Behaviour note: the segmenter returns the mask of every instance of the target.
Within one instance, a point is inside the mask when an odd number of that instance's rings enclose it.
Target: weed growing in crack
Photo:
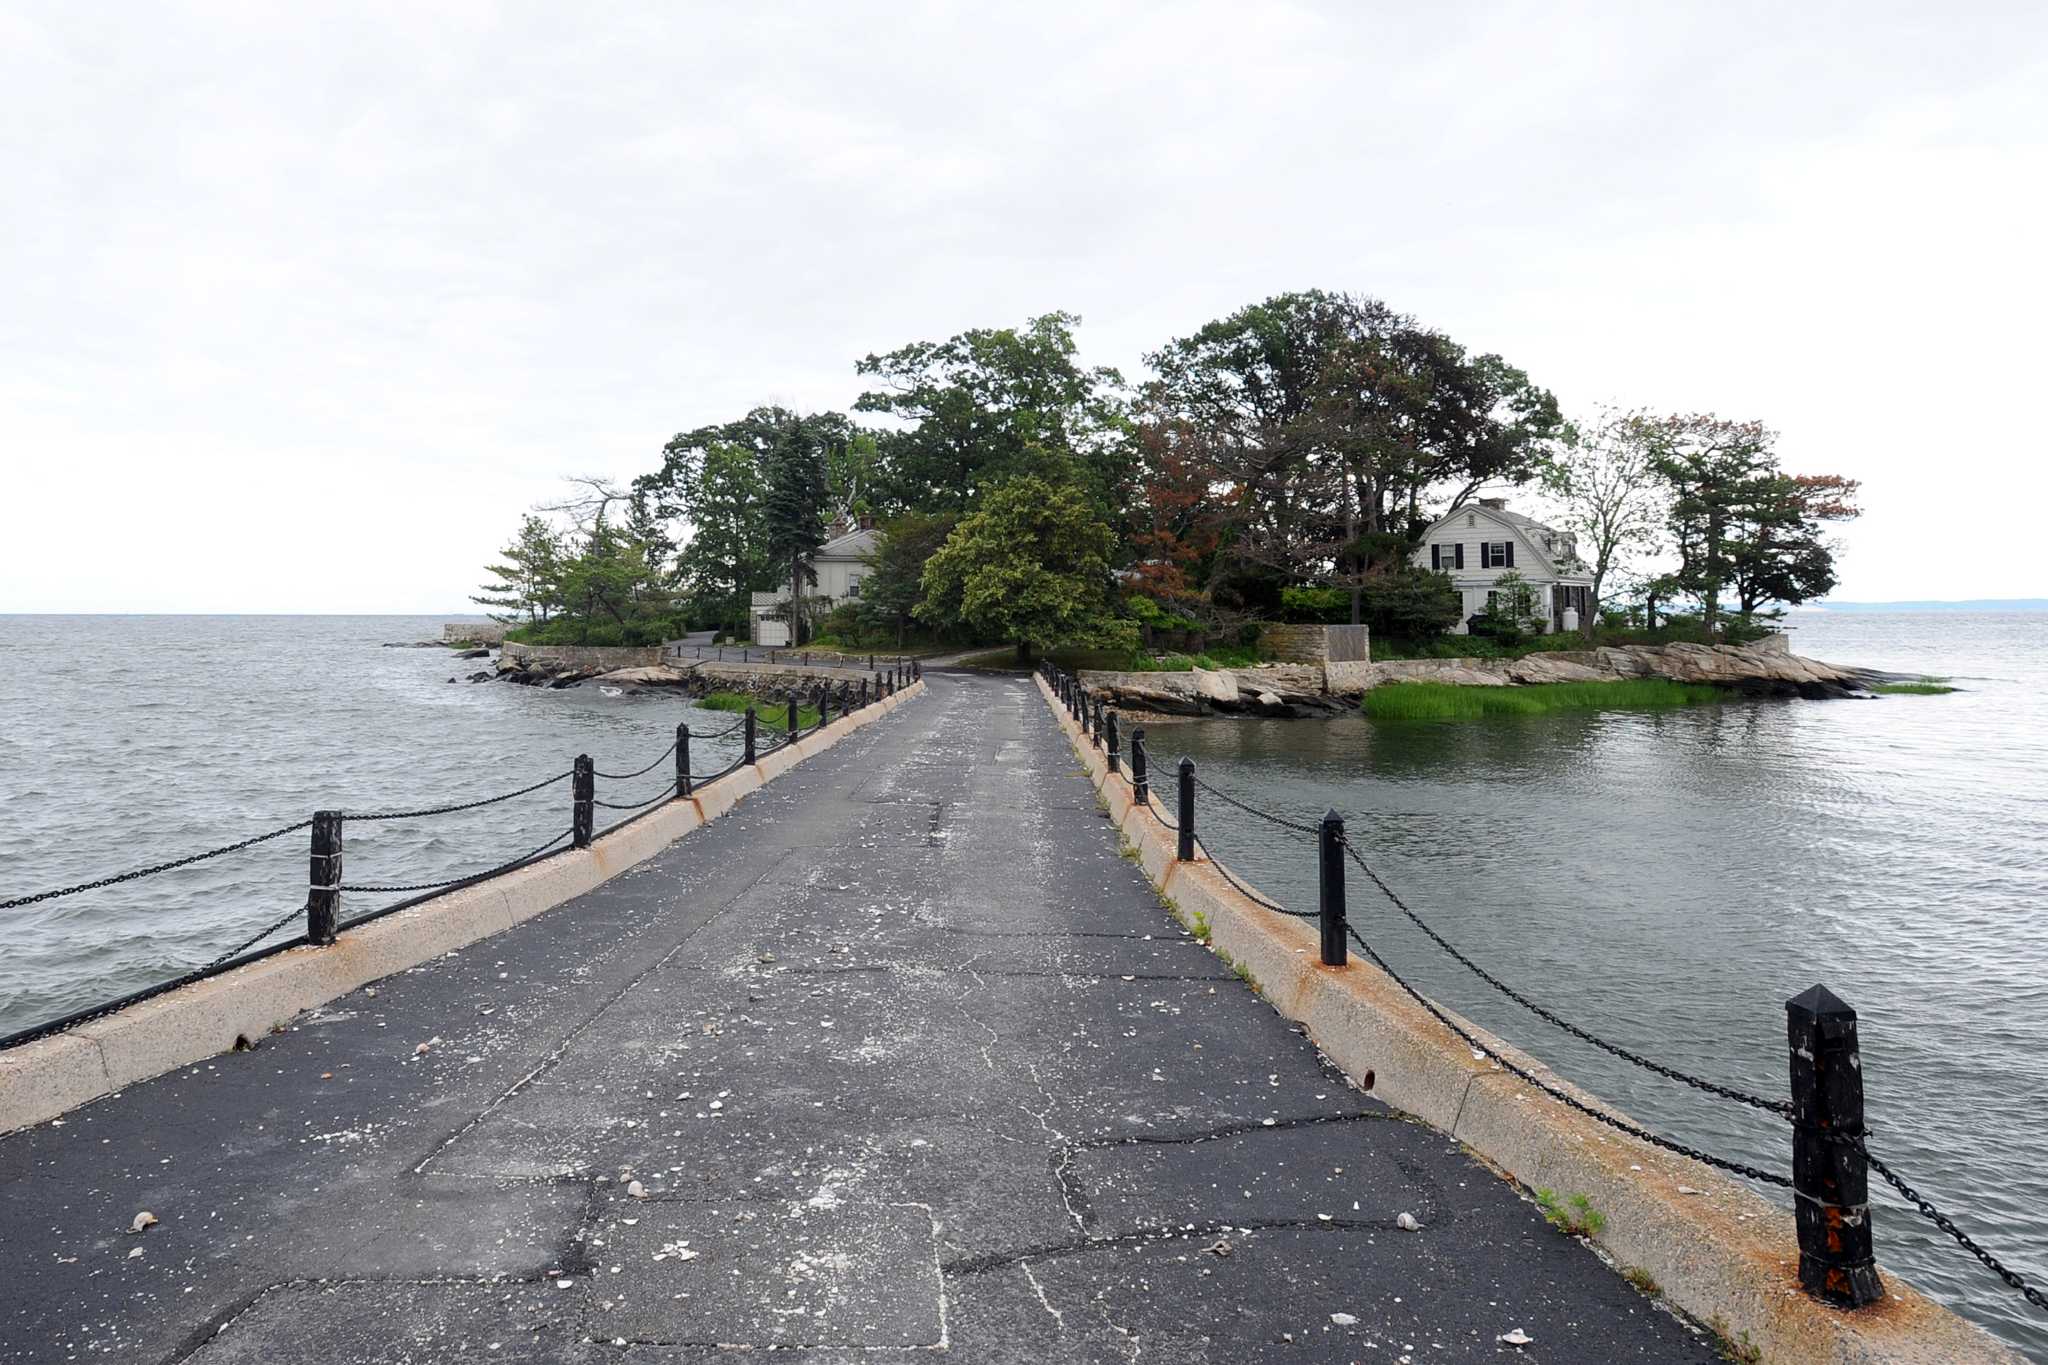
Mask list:
[[[1752,1342],[1747,1330],[1741,1331],[1739,1343],[1729,1337],[1725,1320],[1718,1314],[1708,1321],[1708,1327],[1715,1337],[1717,1350],[1726,1359],[1744,1365],[1761,1365],[1763,1358],[1761,1348]]]
[[[1589,1197],[1583,1194],[1575,1194],[1561,1201],[1555,1190],[1545,1187],[1535,1190],[1535,1200],[1549,1223],[1571,1235],[1592,1238],[1597,1237],[1606,1225],[1606,1217],[1592,1207]]]
[[[1646,1295],[1655,1296],[1661,1295],[1661,1287],[1649,1272],[1639,1267],[1624,1269],[1624,1276],[1630,1284]]]

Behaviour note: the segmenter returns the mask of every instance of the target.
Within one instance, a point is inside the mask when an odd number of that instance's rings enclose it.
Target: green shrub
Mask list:
[[[756,708],[758,729],[787,731],[787,702],[767,702],[742,694],[721,692],[710,694],[697,700],[697,705],[704,709],[726,712],[743,713],[750,707]],[[799,707],[799,725],[806,729],[817,724],[821,714],[812,706],[802,703]]]
[[[524,626],[508,631],[505,638],[513,643],[543,645],[601,647],[636,647],[660,644],[681,634],[682,621],[662,619],[624,624],[612,621],[589,621],[559,618],[547,622]]]

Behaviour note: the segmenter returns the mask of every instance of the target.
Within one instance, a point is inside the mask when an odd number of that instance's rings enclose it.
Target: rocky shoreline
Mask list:
[[[1083,671],[1079,678],[1119,707],[1167,717],[1236,714],[1281,717],[1340,713],[1354,708],[1359,697],[1372,687],[1403,681],[1429,681],[1466,686],[1511,686],[1561,682],[1604,682],[1651,678],[1724,687],[1744,696],[1834,699],[1869,696],[1869,686],[1891,675],[1808,660],[1771,644],[1746,646],[1675,644],[1660,646],[1623,646],[1532,654],[1516,660],[1464,658],[1383,661],[1374,663],[1272,664],[1239,669],[1193,670],[1183,673]]]

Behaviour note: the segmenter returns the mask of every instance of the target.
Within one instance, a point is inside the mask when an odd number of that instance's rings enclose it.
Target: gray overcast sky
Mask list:
[[[0,2],[0,611],[453,611],[524,510],[570,472],[641,473],[670,433],[774,400],[808,408],[851,404],[857,355],[1062,307],[1082,314],[1084,359],[1139,372],[1141,352],[1249,301],[1310,285],[1369,293],[1525,368],[1578,413],[1601,400],[1768,420],[1792,469],[1862,478],[1867,514],[1849,533],[1840,598],[2048,595],[2048,563],[2028,528],[2048,499],[2038,424],[2041,322],[2048,314],[2048,9],[2040,5],[957,5],[25,4]]]

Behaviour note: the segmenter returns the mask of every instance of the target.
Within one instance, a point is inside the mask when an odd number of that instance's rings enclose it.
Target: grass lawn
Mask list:
[[[1686,684],[1659,679],[1632,679],[1607,682],[1550,683],[1521,686],[1470,686],[1422,681],[1385,684],[1366,691],[1361,704],[1364,714],[1375,720],[1412,721],[1463,720],[1500,715],[1530,715],[1562,710],[1605,709],[1658,709],[1726,701],[1731,694],[1715,686]]]
[[[728,712],[743,713],[751,706],[757,711],[757,728],[779,731],[787,731],[788,708],[786,702],[765,704],[756,699],[737,693],[720,692],[710,694],[698,700],[698,705],[705,709]],[[799,708],[799,725],[808,730],[819,722],[820,714],[814,707],[802,704]]]

